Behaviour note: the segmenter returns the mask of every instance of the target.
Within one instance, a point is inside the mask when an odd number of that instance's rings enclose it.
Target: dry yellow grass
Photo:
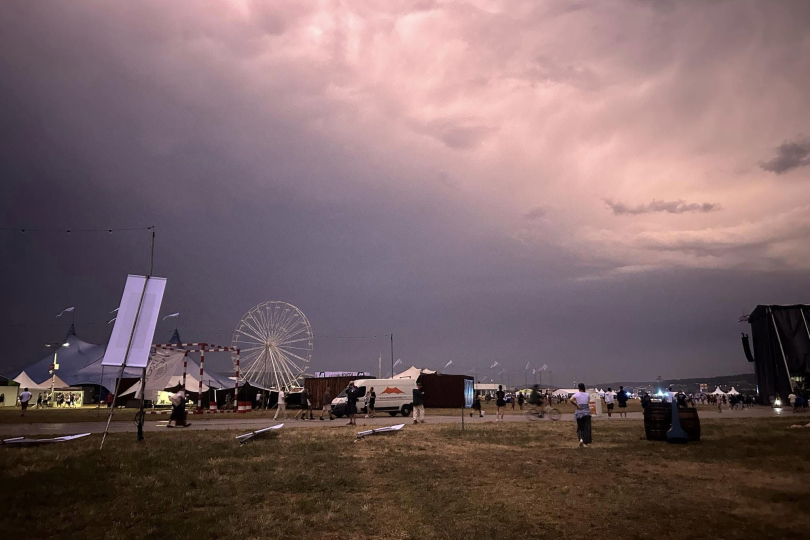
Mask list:
[[[810,466],[800,454],[810,441],[810,430],[787,430],[790,419],[704,421],[704,441],[681,447],[643,441],[641,421],[594,424],[594,446],[577,449],[570,421],[471,426],[409,425],[401,433],[354,442],[354,430],[344,426],[321,430],[287,430],[276,437],[239,446],[230,432],[190,432],[148,433],[146,442],[136,444],[133,434],[112,434],[103,452],[98,451],[99,436],[59,446],[1,449],[0,528],[11,537],[78,538],[96,536],[131,540],[141,538],[447,538],[578,538],[595,534],[631,538],[742,537],[749,538],[802,536],[806,522],[806,501],[810,493]]]

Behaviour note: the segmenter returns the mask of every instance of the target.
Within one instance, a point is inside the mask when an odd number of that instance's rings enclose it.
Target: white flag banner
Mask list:
[[[528,371],[530,367],[530,362],[527,362],[525,369],[525,371]]]
[[[452,360],[450,361],[449,361],[445,364],[444,369],[445,369],[454,363],[453,362]]]
[[[544,364],[541,369],[543,371],[549,370],[548,369],[548,365],[546,364]]]
[[[394,363],[394,367],[398,366],[398,365],[402,364],[402,363],[401,359],[396,359],[398,360]]]
[[[103,366],[123,366],[145,368],[148,363],[150,350],[166,284],[166,278],[129,275],[127,279],[113,330],[102,362]]]
[[[57,315],[57,318],[62,316],[62,315],[66,313],[73,312],[75,309],[75,307],[69,307],[65,309],[61,312],[61,313]]]
[[[495,367],[500,366],[499,362],[495,361],[490,367],[490,369],[494,369]]]

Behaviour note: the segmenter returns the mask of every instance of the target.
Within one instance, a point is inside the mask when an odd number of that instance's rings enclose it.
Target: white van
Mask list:
[[[392,417],[399,413],[406,417],[410,415],[413,409],[413,391],[416,387],[416,380],[412,379],[359,379],[352,382],[360,389],[357,407],[357,414],[366,413],[363,400],[366,393],[373,387],[376,395],[375,408],[376,412],[388,412]],[[331,403],[332,413],[339,418],[348,415],[347,393],[345,388]]]

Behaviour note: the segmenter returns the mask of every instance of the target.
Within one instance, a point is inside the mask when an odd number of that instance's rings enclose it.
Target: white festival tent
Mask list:
[[[710,394],[715,395],[726,395],[726,393],[719,389],[721,388],[717,387],[716,386],[716,390]]]
[[[155,392],[164,390],[182,385],[183,379],[184,359],[186,355],[184,350],[166,350],[158,349],[150,355],[150,364],[147,370],[146,383],[146,391],[147,399],[151,399]],[[187,362],[185,384],[185,391],[196,393],[200,390],[199,365],[193,360],[188,357]],[[217,389],[234,388],[234,382],[223,378],[217,374],[204,372],[202,390],[204,393],[211,388]],[[124,396],[134,393],[136,397],[140,397],[141,381],[138,381],[119,395]]]
[[[426,369],[422,369],[412,366],[404,371],[398,374],[394,375],[393,379],[416,379],[422,374],[434,374],[437,372],[432,370]]]
[[[13,381],[19,384],[21,390],[27,387],[29,391],[37,390],[50,390],[50,384],[39,384],[35,382],[23,371],[18,376],[13,379]]]
[[[730,391],[729,390],[728,395],[738,395],[740,394],[733,386]]]
[[[568,389],[562,388],[554,391],[552,395],[557,397],[562,396],[567,397],[576,393],[580,391],[577,389]]]

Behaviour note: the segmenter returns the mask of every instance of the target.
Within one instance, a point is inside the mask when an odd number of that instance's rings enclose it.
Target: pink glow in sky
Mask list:
[[[409,363],[471,365],[497,358],[522,366],[526,357],[548,358],[561,372],[603,378],[672,371],[682,375],[744,371],[735,318],[758,303],[805,302],[810,266],[810,2],[796,1],[393,1],[160,1],[122,2],[78,0],[67,3],[13,1],[0,4],[1,20],[14,21],[0,38],[0,59],[6,75],[0,87],[9,116],[7,176],[17,181],[4,198],[7,226],[41,215],[55,223],[97,221],[157,222],[177,250],[248,253],[260,245],[263,261],[254,267],[214,262],[203,271],[184,275],[185,259],[166,254],[165,271],[177,273],[176,304],[202,305],[195,291],[208,290],[224,309],[200,308],[195,328],[227,330],[255,300],[288,299],[313,316],[316,328],[333,334],[400,331]],[[324,343],[322,368],[343,368],[352,354]],[[570,329],[585,315],[593,343],[586,344]],[[21,296],[15,300],[30,321],[41,312]],[[9,273],[32,275],[28,261]],[[49,300],[66,289],[55,282]],[[672,341],[655,341],[674,330]],[[377,351],[356,352],[375,360]]]

